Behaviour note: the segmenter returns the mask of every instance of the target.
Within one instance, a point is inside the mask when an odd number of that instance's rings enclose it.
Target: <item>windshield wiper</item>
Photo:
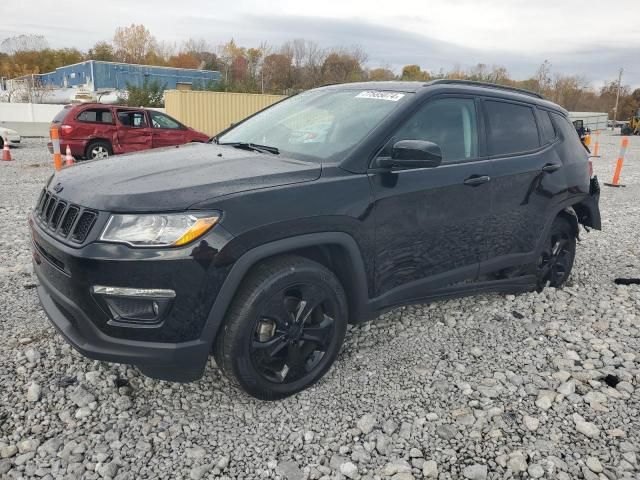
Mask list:
[[[245,142],[228,142],[226,143],[217,143],[220,145],[225,145],[240,149],[242,149],[264,153],[270,153],[276,155],[280,153],[278,148],[271,146],[262,145],[253,143]]]

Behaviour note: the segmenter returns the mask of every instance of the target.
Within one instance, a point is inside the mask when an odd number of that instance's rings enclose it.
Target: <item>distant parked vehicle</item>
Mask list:
[[[145,150],[154,148],[172,146],[194,142],[206,142],[209,137],[205,134],[188,127],[166,114],[149,109],[91,103],[72,106],[67,106],[56,115],[51,125],[58,127],[62,154],[69,145],[72,155],[77,158],[96,159],[105,158],[112,155]],[[53,152],[52,142],[48,142],[49,153]]]
[[[0,148],[3,148],[5,139],[6,139],[10,147],[18,147],[21,141],[21,138],[17,131],[15,130],[3,127],[0,127]]]

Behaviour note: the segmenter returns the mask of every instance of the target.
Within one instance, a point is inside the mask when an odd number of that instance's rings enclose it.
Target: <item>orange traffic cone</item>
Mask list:
[[[71,151],[69,145],[67,145],[66,150],[65,166],[72,166],[74,163],[74,158],[71,153]]]
[[[5,161],[12,161],[10,149],[9,148],[8,141],[5,137],[4,141],[4,145],[2,153],[2,160]]]

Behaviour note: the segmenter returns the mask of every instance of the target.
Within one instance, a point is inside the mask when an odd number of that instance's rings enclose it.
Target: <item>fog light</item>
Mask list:
[[[175,295],[174,290],[156,289],[144,289],[102,286],[94,286],[91,290],[98,301],[112,318],[109,323],[115,323],[119,325],[128,323],[140,325],[145,324],[156,324],[160,322],[163,315],[168,309]]]

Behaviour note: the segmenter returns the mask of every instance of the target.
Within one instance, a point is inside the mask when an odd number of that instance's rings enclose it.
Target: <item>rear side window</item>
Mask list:
[[[111,111],[107,109],[87,109],[80,113],[77,118],[78,121],[86,122],[103,123],[113,123],[113,117]]]
[[[551,143],[556,137],[556,133],[552,123],[548,112],[544,110],[538,110],[539,115],[540,127],[543,140],[544,143]]]
[[[489,155],[515,154],[532,150],[540,147],[537,127],[532,107],[523,105],[494,101],[484,101],[489,126],[488,141]]]

